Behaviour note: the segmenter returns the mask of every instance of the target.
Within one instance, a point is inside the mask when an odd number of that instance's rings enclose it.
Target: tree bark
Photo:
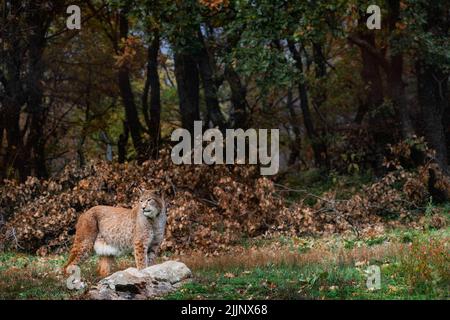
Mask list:
[[[374,42],[372,44],[359,36],[351,35],[348,38],[351,42],[359,46],[362,50],[366,50],[383,70],[386,74],[388,91],[387,94],[393,103],[401,126],[401,132],[404,139],[412,137],[414,134],[414,128],[410,117],[410,113],[408,109],[408,104],[405,93],[405,85],[402,77],[403,73],[403,52],[394,52],[392,42],[397,39],[391,40],[390,47],[391,52],[388,60],[385,56],[385,52],[376,47]],[[400,0],[388,0],[389,14],[387,20],[387,26],[391,38],[395,38],[396,26],[400,19]]]
[[[327,62],[323,52],[322,45],[316,42],[313,42],[313,52],[315,67],[315,73],[317,78],[322,78],[326,76],[327,72]]]
[[[247,129],[248,125],[247,105],[246,96],[247,91],[245,87],[242,83],[240,78],[238,74],[231,65],[225,65],[224,76],[230,87],[231,93],[231,101],[233,108],[231,114],[231,121],[233,128],[238,128]]]
[[[428,65],[426,62],[421,60],[417,64],[416,68],[418,84],[418,95],[424,122],[425,137],[430,147],[436,151],[436,161],[441,168],[448,173],[448,157],[443,115],[448,106],[449,97],[448,94],[448,82],[449,76],[437,67]]]
[[[445,108],[444,113],[443,122],[445,131],[447,146],[447,155],[450,155],[450,103],[447,103],[446,110]],[[450,96],[448,85],[447,83],[447,90],[446,95],[449,96]]]
[[[326,168],[328,167],[327,160],[327,152],[325,144],[321,140],[315,129],[309,106],[307,87],[303,79],[300,79],[298,83],[298,87],[300,98],[300,103],[303,116],[304,123],[309,140],[310,140],[314,155],[316,165],[320,167]],[[303,63],[302,58],[300,52],[296,48],[293,42],[289,41],[288,44],[289,49],[296,63],[296,66],[298,70],[300,75],[303,75]]]
[[[216,85],[216,81],[212,65],[214,62],[210,60],[210,55],[208,52],[205,41],[200,30],[198,34],[200,45],[200,49],[198,57],[198,65],[199,69],[205,97],[206,106],[207,108],[208,118],[212,123],[214,127],[218,127],[223,133],[226,127],[226,123],[225,118],[220,108],[218,97],[218,89]]]
[[[0,101],[0,168],[3,168],[4,162],[5,161],[4,156],[4,142],[3,144],[4,130],[5,127],[4,122],[4,118],[3,113],[4,111],[2,106],[3,104],[3,99],[1,100]],[[0,179],[1,179],[5,178],[3,170],[0,169]]]
[[[374,158],[373,167],[376,175],[383,174],[383,163],[386,145],[392,142],[392,132],[386,127],[387,119],[378,109],[383,103],[384,99],[382,79],[377,61],[373,55],[364,47],[360,47],[362,60],[362,67],[361,74],[367,94],[366,99],[358,111],[355,121],[359,124],[361,124],[365,115],[369,112],[369,126],[368,130],[372,136],[373,144],[373,154]],[[364,40],[372,46],[375,46],[375,35],[371,32],[361,32],[359,38]]]
[[[401,124],[402,135],[404,139],[411,138],[414,134],[414,130],[410,115],[408,108],[408,103],[405,94],[405,85],[402,77],[403,73],[403,52],[396,52],[395,53],[391,53],[389,65],[387,72],[387,84],[389,89],[388,93],[396,108]],[[388,25],[391,36],[395,32],[397,23],[400,21],[400,0],[388,0],[389,13],[388,20]],[[392,44],[391,45],[391,51],[393,51]]]
[[[401,129],[402,135],[404,139],[411,138],[414,134],[414,130],[412,122],[410,116],[410,112],[408,108],[408,103],[405,94],[405,85],[402,78],[403,72],[403,54],[397,54],[391,57],[390,68],[387,74],[387,84],[389,89],[388,92],[389,95],[396,108],[401,125]]]
[[[149,130],[150,138],[150,154],[152,158],[157,158],[159,153],[159,147],[161,135],[160,130],[161,107],[160,90],[160,84],[158,68],[158,57],[160,45],[160,39],[158,31],[154,31],[154,35],[148,50],[147,77],[142,100],[144,117]],[[150,109],[149,111],[148,96],[150,90]]]
[[[125,120],[123,123],[123,131],[120,135],[118,141],[118,162],[120,163],[124,163],[127,159],[127,146],[129,135],[129,128]]]
[[[444,62],[439,62],[439,56],[434,52],[418,52],[419,57],[416,63],[416,69],[419,103],[421,106],[422,115],[424,122],[425,137],[430,147],[436,151],[436,161],[439,166],[445,173],[450,174],[448,163],[448,142],[446,135],[446,127],[449,123],[449,79],[450,73],[447,69]],[[429,33],[439,39],[449,38],[450,20],[450,12],[447,4],[437,2],[435,3],[429,2],[426,7],[427,18],[424,26],[424,31]]]
[[[45,161],[45,150],[44,129],[46,114],[42,104],[43,96],[43,91],[41,81],[45,68],[44,62],[42,60],[43,52],[45,44],[45,30],[40,30],[30,36],[30,55],[29,68],[30,72],[28,90],[28,100],[27,105],[31,118],[29,138],[26,146],[26,150],[32,150],[32,155],[31,160],[35,175],[40,178],[44,178],[47,177],[47,171]],[[39,16],[35,16],[34,19],[37,19],[34,24],[39,25]]]
[[[193,136],[194,126],[194,121],[200,120],[199,101],[199,74],[195,58],[190,53],[184,52],[176,52],[174,56],[175,60],[175,72],[177,84],[181,117],[182,127],[188,130]]]
[[[46,45],[46,33],[56,12],[46,12],[41,10],[40,3],[21,3],[13,1],[3,7],[5,15],[7,7],[12,15],[17,14],[16,19],[14,23],[7,23],[3,27],[1,36],[5,44],[0,52],[0,61],[1,65],[0,78],[3,87],[3,91],[1,99],[2,103],[3,118],[7,144],[5,155],[2,166],[2,177],[13,177],[17,175],[22,181],[32,174],[42,177],[47,177],[47,172],[45,162],[45,137],[44,130],[46,119],[46,115],[43,103],[43,91],[41,83],[45,69],[45,65],[43,61],[43,52]],[[21,128],[21,119],[26,119],[25,126]],[[22,11],[27,12],[27,15],[18,15]]]
[[[293,98],[293,94],[291,89],[289,89],[287,99],[287,106],[289,113],[290,118],[290,122],[294,136],[291,142],[290,147],[290,154],[288,164],[293,165],[300,161],[301,157],[300,150],[301,152],[301,132],[296,112],[294,106]]]
[[[145,157],[145,150],[141,134],[142,134],[142,126],[139,119],[137,110],[131,85],[130,74],[129,68],[126,64],[119,66],[118,77],[118,82],[123,104],[124,106],[126,120],[134,147],[136,151],[138,160],[143,160]],[[128,13],[128,8],[123,8],[119,14],[119,29],[120,39],[127,39],[128,35],[128,29],[129,29],[127,13]]]

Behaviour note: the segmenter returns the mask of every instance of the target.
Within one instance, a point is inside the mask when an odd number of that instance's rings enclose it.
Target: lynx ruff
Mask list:
[[[209,165],[214,164],[245,164],[246,156],[246,139],[248,139],[248,164],[258,164],[258,159],[261,166],[260,171],[261,175],[273,175],[278,173],[279,167],[279,129],[270,129],[270,156],[268,153],[268,129],[248,129],[245,131],[242,129],[226,129],[225,142],[222,132],[218,129],[208,129],[202,135],[202,121],[194,121],[194,139],[192,139],[190,132],[185,129],[177,129],[172,132],[171,140],[180,142],[172,148],[171,155],[172,161],[176,164],[192,164],[192,140],[194,145],[193,152],[193,164],[200,164],[204,163]],[[203,142],[209,142],[207,146],[203,150]],[[225,150],[225,163],[224,160],[224,148]]]

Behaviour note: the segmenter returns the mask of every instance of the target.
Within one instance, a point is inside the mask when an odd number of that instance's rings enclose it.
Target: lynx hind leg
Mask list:
[[[115,264],[115,257],[113,256],[100,256],[98,262],[98,274],[103,278],[111,274],[113,268]]]
[[[93,244],[87,241],[82,241],[82,242],[74,244],[74,245],[70,253],[69,258],[64,268],[65,272],[69,266],[74,265],[79,265],[89,257],[92,251],[93,245]]]
[[[94,216],[88,211],[80,216],[76,228],[76,232],[75,236],[74,243],[70,252],[68,260],[64,268],[65,273],[69,265],[78,265],[88,258],[92,252],[95,240],[97,236],[97,223]]]

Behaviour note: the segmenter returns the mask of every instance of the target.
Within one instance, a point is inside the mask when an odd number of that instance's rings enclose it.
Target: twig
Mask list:
[[[198,198],[199,200],[204,201],[213,205],[219,207],[219,203],[215,201],[210,200],[205,198]]]
[[[25,249],[19,244],[16,234],[15,229],[13,226],[9,231],[9,236],[8,234],[7,238],[12,238],[12,239],[15,244],[15,246],[21,249]]]
[[[174,193],[175,196],[177,192],[177,191],[176,187],[173,183],[171,179],[168,179],[168,181],[171,185],[172,189]],[[167,179],[167,174],[166,177]]]
[[[344,200],[331,200],[320,197],[311,193],[306,190],[302,189],[295,189],[279,184],[273,184],[276,186],[284,188],[286,190],[278,190],[281,192],[291,192],[304,193],[308,196],[315,198],[328,203],[333,204],[337,202],[341,202]]]

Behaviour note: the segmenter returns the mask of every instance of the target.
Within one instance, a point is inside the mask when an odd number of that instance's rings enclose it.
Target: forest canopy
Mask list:
[[[383,174],[382,162],[389,144],[422,136],[429,147],[435,151],[435,160],[444,171],[448,171],[449,129],[449,102],[448,87],[450,67],[449,1],[375,1],[381,9],[381,30],[371,30],[365,25],[371,14],[367,13],[368,3],[354,0],[338,1],[194,1],[100,1],[3,1],[1,9],[0,40],[0,177],[24,181],[30,175],[46,179],[74,160],[82,167],[88,159],[100,158],[121,162],[157,158],[160,149],[167,145],[172,129],[182,127],[192,131],[194,120],[202,120],[206,128],[281,128],[284,167],[311,168],[344,172],[370,170],[378,175]],[[81,29],[69,30],[66,26],[68,5],[77,5],[81,12]]]

